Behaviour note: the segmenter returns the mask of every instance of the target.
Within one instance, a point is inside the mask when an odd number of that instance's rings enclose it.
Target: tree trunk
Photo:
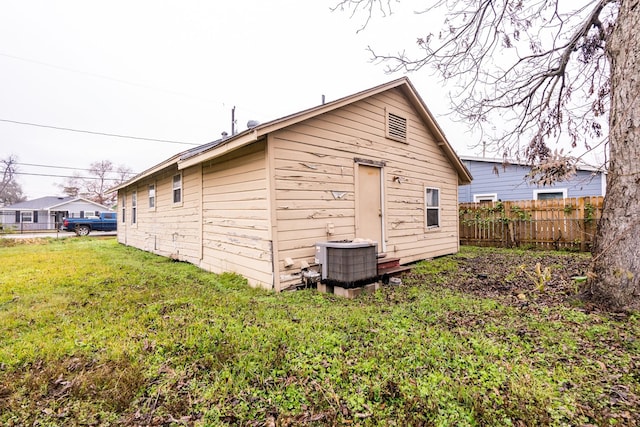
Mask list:
[[[607,190],[602,217],[598,224],[593,250],[593,260],[584,295],[587,299],[609,309],[619,311],[640,311],[640,37],[640,0],[621,0],[619,12],[615,27],[607,43],[607,54],[611,65],[610,146],[610,164],[607,177]]]

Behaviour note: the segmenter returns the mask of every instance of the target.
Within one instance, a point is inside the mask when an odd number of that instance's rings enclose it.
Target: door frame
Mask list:
[[[379,169],[380,173],[380,181],[379,185],[380,189],[380,213],[381,240],[378,244],[378,252],[386,252],[386,209],[385,184],[385,176],[384,172],[386,164],[386,161],[377,161],[368,159],[354,158],[355,168],[354,180],[355,188],[355,235],[357,235],[360,228],[360,203],[359,198],[361,195],[360,188],[360,166],[374,167]]]

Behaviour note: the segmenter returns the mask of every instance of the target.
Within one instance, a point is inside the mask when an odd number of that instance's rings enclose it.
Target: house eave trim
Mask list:
[[[68,204],[79,201],[91,204],[102,209],[108,210],[112,210],[106,206],[103,205],[93,201],[86,199],[82,197],[77,197],[77,198],[64,202],[46,207],[43,208],[43,210],[50,210],[55,209]]]
[[[351,95],[328,103],[317,106],[265,123],[241,133],[230,137],[225,141],[191,157],[181,159],[182,153],[142,173],[123,184],[113,187],[109,191],[117,191],[127,187],[159,171],[171,166],[176,165],[179,170],[185,169],[211,159],[217,158],[232,151],[257,141],[271,133],[311,118],[394,88],[400,88],[408,95],[415,107],[419,110],[422,117],[433,132],[437,142],[452,164],[458,175],[459,184],[469,184],[472,178],[466,167],[461,161],[444,135],[432,114],[407,77],[403,77],[396,80]]]
[[[263,132],[258,132],[258,130],[253,130],[252,132],[233,138],[229,138],[228,142],[223,143],[214,147],[209,150],[192,157],[182,160],[178,160],[177,164],[178,170],[182,170],[209,160],[216,158],[250,144],[255,142],[263,136]]]
[[[472,180],[471,174],[451,145],[445,135],[442,129],[437,122],[435,118],[411,82],[406,78],[405,92],[413,102],[425,122],[435,137],[436,143],[443,151],[457,172],[459,185],[470,184]]]
[[[180,157],[177,154],[168,160],[157,165],[135,176],[129,180],[123,183],[109,189],[108,193],[115,192],[130,186],[137,182],[142,180],[148,177],[177,163],[177,159]]]

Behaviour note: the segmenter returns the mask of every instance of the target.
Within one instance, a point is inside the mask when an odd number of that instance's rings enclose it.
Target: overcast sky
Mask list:
[[[410,13],[416,2],[408,1],[394,6],[396,13],[391,18],[372,20],[364,31],[356,31],[364,24],[364,16],[330,11],[332,0],[130,1],[4,0],[0,8],[0,159],[15,154],[20,162],[18,180],[28,198],[61,194],[57,185],[65,178],[33,175],[72,175],[73,169],[47,167],[86,168],[95,161],[108,160],[140,172],[191,146],[182,143],[202,144],[219,138],[222,131],[231,131],[231,110],[235,105],[238,131],[244,130],[248,120],[267,121],[320,104],[323,95],[330,101],[403,76],[385,74],[384,65],[371,63],[366,47],[370,45],[384,53],[399,51],[405,46],[414,46],[417,38],[437,29],[423,16]],[[409,76],[459,154],[478,154],[466,147],[475,140],[445,116],[449,108],[442,84],[426,70]],[[40,127],[36,125],[163,140],[176,142],[147,141]]]

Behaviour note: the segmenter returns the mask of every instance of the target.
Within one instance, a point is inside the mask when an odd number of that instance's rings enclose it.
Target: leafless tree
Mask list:
[[[452,110],[477,131],[479,141],[491,143],[496,154],[525,159],[534,166],[535,179],[541,182],[563,178],[574,171],[576,159],[553,147],[554,142],[569,141],[572,147],[582,146],[587,151],[606,143],[609,149],[607,195],[593,250],[593,265],[583,294],[586,298],[615,310],[640,309],[640,239],[635,238],[640,234],[640,170],[638,163],[640,144],[640,78],[639,50],[640,8],[639,0],[479,0],[434,0],[417,13],[428,15],[439,12],[446,16],[440,32],[417,35],[415,44],[395,54],[381,54],[369,47],[373,57],[386,63],[389,72],[414,72],[427,67],[456,88],[451,95]],[[389,15],[396,3],[389,0],[345,0],[337,2],[335,9],[349,10],[353,16],[365,15],[364,28],[376,15]]]
[[[6,158],[0,160],[0,206],[5,206],[17,203],[25,200],[20,184],[16,181],[15,176],[17,169],[17,157],[11,155]]]
[[[83,197],[109,207],[115,205],[117,196],[116,192],[111,194],[108,190],[130,178],[133,173],[130,168],[122,165],[116,167],[110,160],[103,160],[92,163],[88,168],[88,172],[81,174],[76,172],[72,178],[68,178],[65,183],[60,186],[65,194],[76,197]]]

